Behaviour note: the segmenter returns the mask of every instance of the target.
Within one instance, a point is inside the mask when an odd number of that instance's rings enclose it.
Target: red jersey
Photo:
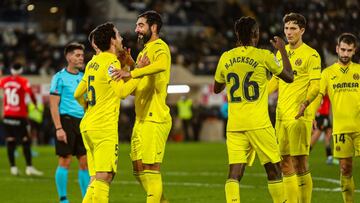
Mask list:
[[[2,78],[0,81],[0,88],[4,89],[3,104],[4,116],[14,117],[21,118],[27,118],[27,107],[25,101],[25,96],[27,92],[31,97],[32,100],[35,104],[35,98],[33,94],[28,80],[25,78],[18,76],[7,76],[9,77]]]
[[[322,100],[321,105],[318,110],[317,112],[318,114],[327,116],[329,115],[330,107],[330,101],[328,95],[325,95]]]

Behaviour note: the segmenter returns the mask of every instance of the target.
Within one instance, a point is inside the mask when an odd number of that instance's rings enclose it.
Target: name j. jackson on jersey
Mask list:
[[[230,59],[228,63],[225,64],[226,69],[227,69],[231,66],[232,66],[237,63],[244,63],[248,64],[254,68],[256,68],[257,67],[259,63],[253,59],[249,57],[241,56],[243,57],[235,57]]]

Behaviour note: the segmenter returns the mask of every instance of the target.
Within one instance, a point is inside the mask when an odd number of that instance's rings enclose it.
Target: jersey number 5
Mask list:
[[[95,76],[89,75],[88,78],[88,103],[90,106],[94,106],[96,103],[96,96],[95,89],[91,84],[91,82],[95,80]]]
[[[259,97],[259,87],[258,83],[254,81],[250,81],[251,75],[252,77],[253,72],[248,72],[247,74],[246,72],[245,80],[244,80],[242,85],[243,91],[243,97],[248,101],[254,101],[258,99]],[[240,80],[239,76],[235,73],[229,73],[227,76],[227,82],[230,83],[232,79],[233,81],[233,85],[230,89],[229,94],[230,92],[230,101],[233,102],[241,102],[241,100],[242,100],[240,96],[234,96],[235,91],[239,89],[237,88],[240,88]],[[249,91],[252,89],[252,92]]]

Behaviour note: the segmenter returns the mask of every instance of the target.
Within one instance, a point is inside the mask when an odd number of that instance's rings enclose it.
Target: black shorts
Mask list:
[[[85,149],[81,133],[80,132],[80,125],[81,119],[66,115],[61,115],[60,117],[63,130],[64,130],[67,136],[67,145],[65,142],[56,140],[55,144],[56,150],[56,154],[63,157],[70,155],[81,156],[86,154],[86,149]]]
[[[331,122],[329,116],[323,115],[319,115],[315,117],[315,119],[317,123],[317,128],[320,130],[325,130],[332,127]]]
[[[4,128],[5,132],[5,136],[6,138],[9,137],[15,138],[17,142],[21,142],[25,136],[29,138],[28,125],[28,120],[25,118],[21,118],[11,117],[5,116],[3,120]]]

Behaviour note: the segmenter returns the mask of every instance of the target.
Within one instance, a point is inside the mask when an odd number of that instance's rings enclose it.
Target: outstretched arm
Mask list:
[[[320,81],[318,80],[311,80],[308,89],[306,99],[300,106],[299,112],[298,113],[295,118],[296,119],[297,119],[304,115],[304,112],[309,105],[318,97],[320,88]],[[321,97],[322,99],[322,96]],[[321,100],[320,101],[321,103]]]
[[[130,72],[132,78],[138,78],[146,75],[150,75],[165,71],[167,68],[169,58],[168,57],[166,54],[160,54],[154,62],[142,68],[136,68]],[[146,55],[145,56],[146,58]]]

